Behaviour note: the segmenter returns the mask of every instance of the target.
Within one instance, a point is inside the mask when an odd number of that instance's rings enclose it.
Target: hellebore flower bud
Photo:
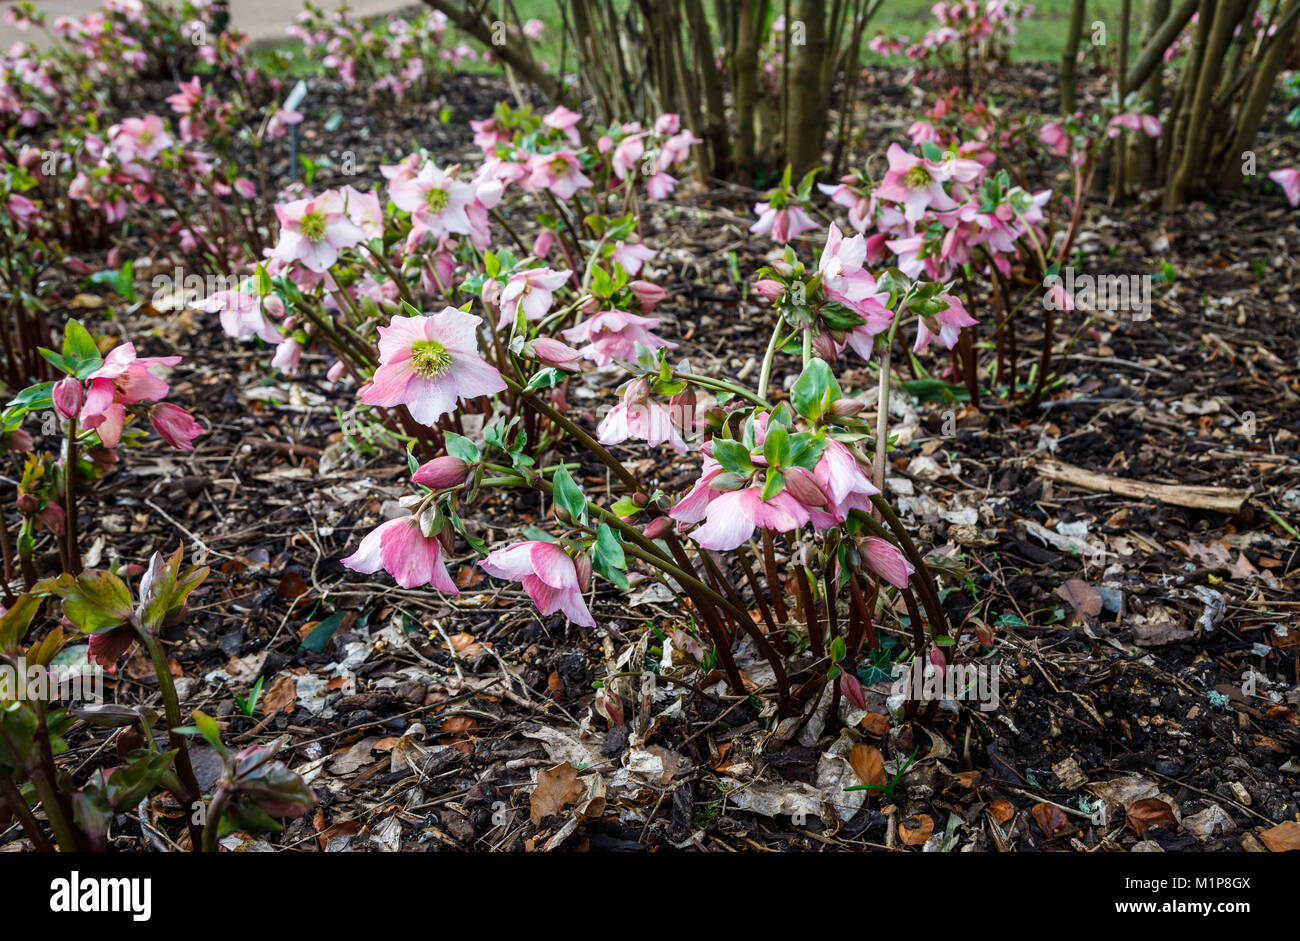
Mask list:
[[[540,259],[544,259],[549,253],[554,244],[555,238],[553,231],[547,228],[543,228],[536,238],[531,252],[533,256]]]
[[[643,508],[649,504],[649,496],[642,492],[638,492],[632,495],[632,501],[634,505],[640,508]]]
[[[69,376],[56,383],[52,392],[52,398],[56,410],[65,419],[69,419],[80,412],[84,399],[84,389],[81,381],[73,377]]]
[[[34,494],[28,493],[23,493],[18,496],[16,506],[19,512],[24,515],[31,515],[35,513],[39,510],[39,500]]]
[[[817,356],[829,363],[834,364],[838,358],[838,351],[833,337],[826,333],[819,333],[812,339],[812,344]]]
[[[785,286],[776,280],[770,279],[761,279],[754,284],[755,291],[766,300],[771,303],[775,303],[785,294]]]
[[[591,585],[592,565],[591,557],[587,555],[580,555],[574,559],[574,564],[580,590],[584,592],[588,591]]]
[[[549,337],[539,337],[529,343],[526,348],[530,354],[548,366],[572,371],[576,371],[583,357],[581,352],[559,341]]]
[[[748,478],[734,472],[724,472],[715,476],[709,484],[710,489],[724,492],[737,491],[745,488],[748,483]]]
[[[424,464],[416,470],[412,476],[412,481],[435,490],[450,488],[464,483],[468,474],[469,464],[460,458],[448,455],[436,458]]]
[[[934,666],[938,674],[942,675],[946,667],[946,659],[944,654],[940,647],[932,643],[929,649],[929,660]]]
[[[651,282],[640,280],[634,280],[628,285],[638,302],[643,314],[649,314],[659,302],[663,300],[667,293],[665,289]]]
[[[785,489],[797,500],[803,505],[813,507],[826,507],[829,502],[827,495],[811,472],[800,466],[794,466],[783,469]]]
[[[867,707],[863,690],[861,683],[855,675],[846,672],[840,676],[841,688],[847,700],[856,708],[865,711]]]
[[[848,398],[842,398],[835,401],[830,408],[830,415],[837,418],[845,418],[855,416],[866,408],[866,403],[860,399]]]
[[[604,302],[601,298],[589,293],[582,301],[579,308],[583,314],[590,316],[600,312],[604,306]]]
[[[667,516],[660,516],[649,522],[643,529],[643,535],[647,538],[653,540],[661,538],[668,534],[673,525],[673,520]]]

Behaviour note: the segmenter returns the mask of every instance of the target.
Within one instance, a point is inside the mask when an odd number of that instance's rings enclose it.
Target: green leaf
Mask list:
[[[761,495],[761,499],[765,501],[769,500],[781,492],[784,486],[784,478],[782,473],[775,468],[769,467],[767,471],[764,486]]]
[[[598,527],[594,545],[593,566],[601,575],[619,587],[626,589],[629,585],[625,572],[626,568],[626,558],[623,547],[618,537],[608,524],[602,522]]]
[[[713,456],[726,471],[743,475],[747,475],[753,472],[754,466],[748,449],[742,443],[729,439],[714,438],[712,442]]]
[[[450,431],[446,431],[443,436],[448,454],[470,463],[477,463],[480,459],[480,454],[477,446],[470,439]]]
[[[789,433],[784,425],[776,423],[771,423],[768,428],[764,443],[763,453],[770,467],[775,468],[785,466],[790,454]]]
[[[567,469],[564,465],[560,465],[552,477],[554,502],[568,512],[570,520],[575,522],[586,520],[587,502],[581,490],[573,480]]]
[[[797,412],[810,421],[819,421],[832,403],[840,397],[840,390],[829,365],[824,360],[815,357],[810,360],[791,390],[791,403]]]
[[[65,326],[64,339],[62,351],[64,360],[74,360],[78,361],[89,358],[100,359],[98,349],[92,337],[79,320],[69,320]]]
[[[195,709],[193,713],[195,727],[200,735],[215,749],[224,757],[228,757],[228,751],[221,741],[219,728],[214,719],[201,710]]]
[[[846,643],[842,635],[837,635],[833,640],[830,646],[830,656],[833,663],[838,663],[842,661],[846,654]]]
[[[46,585],[48,592],[57,595],[63,602],[64,614],[80,632],[92,634],[117,627],[127,622],[132,613],[131,597],[125,583],[111,572],[100,570],[89,570],[75,578],[66,572],[51,582],[41,583],[36,586]]]
[[[347,612],[341,611],[335,613],[320,621],[308,634],[301,643],[300,647],[305,650],[322,654],[332,637],[343,623]]]

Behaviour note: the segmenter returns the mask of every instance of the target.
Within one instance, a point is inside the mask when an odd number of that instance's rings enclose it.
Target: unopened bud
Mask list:
[[[39,500],[34,494],[26,493],[21,493],[16,500],[16,505],[19,512],[24,515],[30,515],[36,513],[39,509]]]
[[[826,507],[829,502],[827,495],[811,472],[800,466],[793,466],[783,469],[785,489],[803,505],[813,507]]]
[[[581,352],[559,341],[549,337],[538,337],[525,346],[529,353],[547,366],[573,371],[577,370],[583,356]]]
[[[832,417],[841,418],[854,417],[866,408],[866,403],[860,399],[848,398],[841,398],[832,403],[829,412]]]
[[[649,522],[643,529],[643,535],[647,538],[652,540],[659,539],[667,535],[672,528],[673,524],[673,520],[667,516],[660,516]]]
[[[839,352],[833,338],[827,333],[820,333],[813,337],[812,345],[816,355],[828,363],[833,364],[837,361]]]
[[[590,556],[586,555],[579,555],[574,561],[579,587],[584,592],[588,591],[591,585],[592,563]]]
[[[468,475],[469,463],[459,458],[449,455],[436,458],[420,466],[412,476],[412,481],[435,490],[454,487],[463,483]]]
[[[647,506],[649,502],[649,496],[642,492],[637,492],[632,497],[632,503],[639,508],[643,508]]]
[[[70,419],[80,412],[84,399],[84,390],[81,381],[69,375],[56,383],[52,391],[52,397],[55,408],[64,419]]]
[[[782,283],[772,279],[761,279],[754,284],[755,291],[766,300],[771,303],[777,302],[785,293],[785,287]]]

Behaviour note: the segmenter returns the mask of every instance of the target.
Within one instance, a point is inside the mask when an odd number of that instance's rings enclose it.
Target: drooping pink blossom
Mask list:
[[[429,584],[446,594],[455,595],[460,593],[446,569],[439,539],[425,536],[416,517],[409,515],[386,521],[366,535],[355,552],[341,561],[346,568],[365,574],[372,574],[382,569],[390,574],[401,587],[409,589]]]
[[[572,622],[580,626],[595,627],[595,622],[584,601],[576,567],[573,560],[559,546],[543,541],[525,541],[495,550],[479,563],[480,567],[491,576],[520,582],[543,616],[560,611]]]
[[[675,349],[678,345],[663,339],[651,332],[660,322],[659,318],[649,318],[621,311],[610,310],[598,313],[576,326],[562,331],[563,336],[573,344],[586,344],[579,349],[585,357],[599,366],[604,366],[616,359],[635,360],[637,343],[652,351],[659,348]]]
[[[552,305],[554,293],[564,286],[573,273],[568,270],[553,270],[548,267],[526,269],[513,274],[501,292],[499,303],[501,314],[501,327],[512,323],[521,309],[526,320],[534,321],[545,317]]]

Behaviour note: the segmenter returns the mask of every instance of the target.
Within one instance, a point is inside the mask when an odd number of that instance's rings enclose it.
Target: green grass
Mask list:
[[[1072,0],[1038,0],[1033,13],[1021,23],[1012,54],[1013,62],[1058,62],[1064,45]],[[885,0],[866,30],[868,38],[882,28],[917,39],[936,23],[930,11],[934,0]],[[515,0],[514,5],[522,22],[535,17],[547,24],[536,52],[555,69],[559,68],[563,22],[560,10],[561,0]],[[1108,46],[1118,43],[1122,0],[1089,0],[1084,26],[1083,49],[1087,54],[1094,22],[1101,21],[1105,26]],[[300,43],[288,40],[274,47],[291,58],[291,75],[299,78],[320,73],[319,67],[303,55]],[[1132,56],[1136,55],[1142,28],[1143,3],[1134,3],[1131,38]],[[498,70],[499,65],[474,62],[462,67],[464,71],[491,72]],[[886,61],[864,51],[865,62]],[[571,52],[564,66],[572,70],[574,62]],[[712,19],[713,4],[705,4],[706,10]]]

